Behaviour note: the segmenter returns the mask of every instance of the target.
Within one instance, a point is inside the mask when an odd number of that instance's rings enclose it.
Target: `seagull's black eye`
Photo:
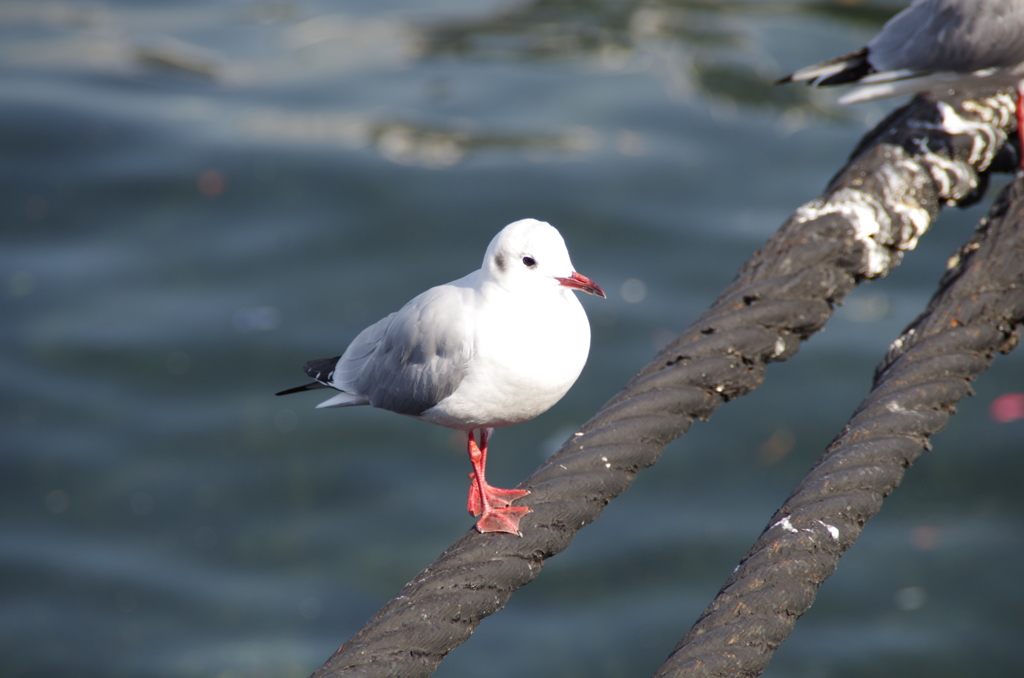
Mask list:
[[[525,265],[530,268],[535,268],[537,264],[534,258],[529,256],[525,256],[522,260]]]

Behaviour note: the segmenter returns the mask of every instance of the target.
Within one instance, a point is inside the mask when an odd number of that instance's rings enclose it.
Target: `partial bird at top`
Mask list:
[[[487,441],[493,428],[524,422],[548,410],[568,391],[582,370],[589,352],[590,329],[587,317],[573,290],[606,297],[600,286],[574,270],[561,235],[550,224],[528,218],[505,226],[489,243],[481,268],[459,279],[423,292],[397,311],[360,332],[340,357],[309,361],[303,369],[315,382],[277,393],[281,395],[328,387],[340,392],[320,404],[318,408],[369,405],[468,433],[468,448],[473,470],[467,507],[472,516],[481,516],[475,525],[479,531],[519,534],[519,521],[530,509],[510,504],[529,493],[523,489],[499,489],[485,482]]]
[[[849,84],[861,85],[839,99],[839,103],[846,104],[949,87],[956,88],[1013,86],[1017,88],[1018,131],[1024,128],[1024,7],[1023,0],[917,0],[889,21],[863,49],[797,71],[776,83],[805,81],[814,86]]]

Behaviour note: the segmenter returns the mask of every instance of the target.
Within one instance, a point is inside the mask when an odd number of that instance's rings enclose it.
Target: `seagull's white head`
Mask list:
[[[564,241],[558,230],[548,223],[532,219],[524,219],[509,224],[494,237],[488,246],[481,269],[484,277],[511,291],[534,288],[561,286],[586,292],[604,298],[605,294],[597,284],[574,270]]]

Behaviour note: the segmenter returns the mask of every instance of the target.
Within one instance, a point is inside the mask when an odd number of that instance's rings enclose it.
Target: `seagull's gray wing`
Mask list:
[[[877,71],[955,72],[965,73],[990,68],[1008,68],[1024,62],[1024,4],[1018,0],[918,0],[894,17],[868,45],[868,60]]]
[[[339,360],[335,372],[333,386],[344,391],[364,396],[372,406],[407,415],[419,415],[453,393],[462,381],[473,354],[472,314],[466,312],[475,302],[475,289],[462,280],[430,289],[412,300],[401,309],[369,327],[359,334]]]

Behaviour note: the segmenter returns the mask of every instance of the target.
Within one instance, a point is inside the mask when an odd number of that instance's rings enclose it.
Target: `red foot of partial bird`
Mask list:
[[[490,429],[482,429],[478,447],[473,431],[469,432],[468,448],[470,459],[474,469],[473,473],[469,474],[471,481],[467,502],[467,511],[474,516],[481,516],[475,526],[481,533],[500,532],[521,536],[519,529],[519,522],[523,516],[530,512],[530,508],[523,506],[512,507],[510,503],[530,493],[526,490],[497,488],[486,483],[485,474],[487,443]]]
[[[518,526],[522,517],[531,512],[530,508],[523,506],[491,509],[485,511],[476,524],[476,529],[482,533],[498,532],[522,536]]]
[[[476,482],[476,474],[471,472],[468,476],[471,480],[467,504],[467,509],[470,515],[478,516],[485,512],[485,505],[494,508],[502,508],[509,507],[513,501],[529,494],[528,490],[498,488],[490,485],[485,482],[480,483]]]
[[[1018,89],[1016,101],[1017,132],[1019,145],[1019,168],[1024,171],[1024,85],[1018,85]]]

